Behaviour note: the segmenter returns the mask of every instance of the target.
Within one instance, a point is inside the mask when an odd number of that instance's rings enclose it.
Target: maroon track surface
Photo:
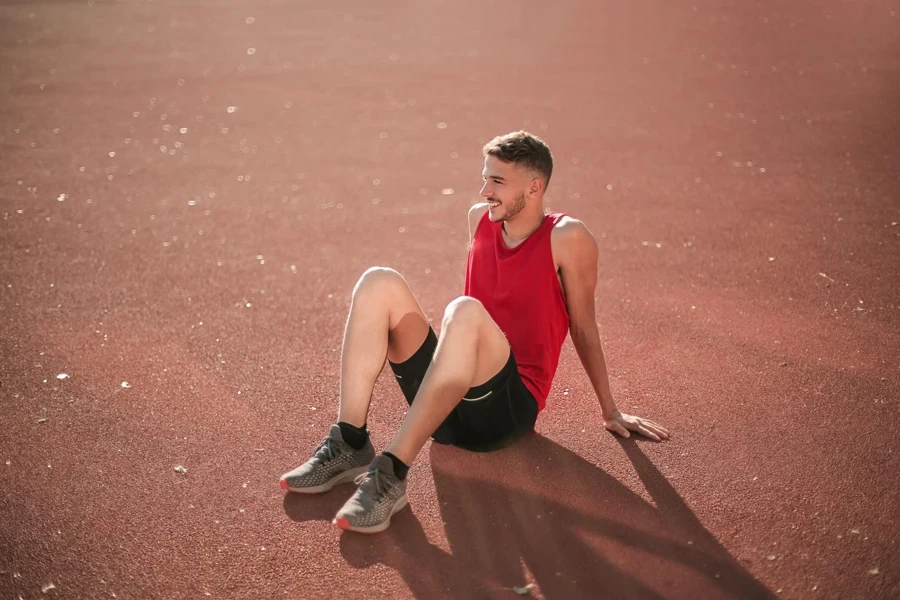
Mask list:
[[[3,215],[0,288],[0,598],[133,598],[510,598],[527,583],[538,598],[900,598],[898,399],[900,395],[900,224],[900,3],[882,1],[826,2],[485,2],[95,1],[4,2],[0,7],[0,202]],[[672,428],[670,442],[621,441],[601,429],[598,406],[569,341],[537,436],[488,456],[428,444],[410,472],[410,507],[377,537],[343,533],[328,522],[352,488],[317,497],[284,496],[277,477],[304,460],[335,418],[341,335],[353,282],[371,264],[392,265],[405,275],[434,322],[462,286],[466,248],[465,213],[480,188],[481,143],[520,127],[544,136],[557,157],[548,206],[583,219],[602,247],[597,314],[619,406]],[[370,423],[376,447],[383,448],[401,423],[405,402],[387,373],[376,386]]]

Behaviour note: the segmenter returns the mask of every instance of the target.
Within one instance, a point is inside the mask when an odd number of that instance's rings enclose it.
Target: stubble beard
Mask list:
[[[505,222],[516,216],[518,214],[524,209],[526,205],[525,195],[523,191],[508,207],[501,220]]]

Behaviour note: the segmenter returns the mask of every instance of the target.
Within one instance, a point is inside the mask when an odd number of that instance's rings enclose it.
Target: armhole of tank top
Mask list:
[[[558,212],[551,212],[550,215],[552,223],[554,227],[564,218],[568,216],[567,214]]]
[[[565,290],[553,251],[552,238],[552,234],[554,229],[561,220],[567,216],[565,213],[553,213],[551,217],[552,224],[550,228],[550,233],[548,236],[550,239],[550,254],[551,266],[557,286],[564,305],[567,309],[567,300]]]
[[[479,218],[477,223],[476,228],[472,235],[473,243],[478,234],[478,233],[481,228],[483,224],[488,218],[487,216],[489,211],[485,210]]]

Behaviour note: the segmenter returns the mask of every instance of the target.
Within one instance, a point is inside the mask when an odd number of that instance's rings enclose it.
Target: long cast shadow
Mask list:
[[[633,440],[620,441],[654,504],[648,502],[602,470],[547,438],[532,434],[511,448],[488,454],[473,454],[451,447],[432,445],[431,461],[449,552],[430,543],[413,509],[400,512],[386,532],[373,536],[343,534],[340,550],[350,565],[361,568],[380,563],[393,568],[403,577],[415,598],[516,598],[513,588],[532,580],[538,588],[533,592],[548,599],[599,598],[772,598],[776,597],[739,564],[703,525]],[[340,502],[290,504],[286,499],[285,509],[293,519],[330,518]],[[295,507],[308,506],[306,515]]]

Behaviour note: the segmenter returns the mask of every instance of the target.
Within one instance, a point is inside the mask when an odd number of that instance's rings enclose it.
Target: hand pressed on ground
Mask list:
[[[669,438],[669,431],[660,425],[652,421],[623,413],[621,411],[617,411],[603,421],[606,429],[629,439],[631,431],[638,433],[656,441],[660,441]]]

